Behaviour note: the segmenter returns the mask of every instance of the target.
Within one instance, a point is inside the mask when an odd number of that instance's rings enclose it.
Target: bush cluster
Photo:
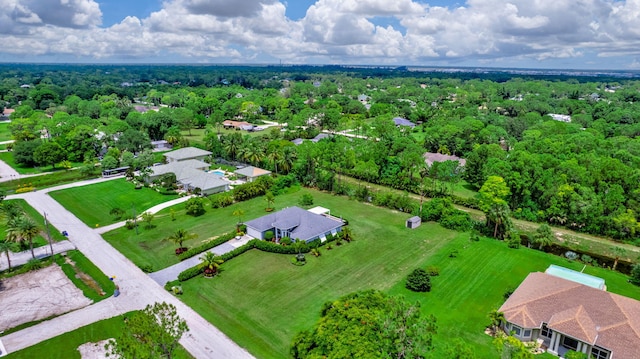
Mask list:
[[[273,178],[269,176],[260,176],[255,181],[246,183],[235,187],[233,190],[233,196],[236,201],[243,201],[263,195],[273,186],[274,182]]]
[[[255,248],[267,252],[283,254],[297,254],[298,251],[293,245],[289,246],[285,246],[271,242],[263,241],[255,241]],[[311,249],[308,244],[304,243],[299,251],[303,253],[308,253]]]
[[[251,240],[246,244],[235,249],[231,251],[221,255],[220,258],[225,262],[253,248],[255,244],[258,240]],[[183,271],[178,275],[178,279],[180,282],[185,281],[204,273],[205,267],[199,264]]]
[[[208,197],[211,202],[212,209],[213,208],[222,208],[230,206],[234,201],[233,197],[228,193],[225,192],[223,193],[216,194]]]
[[[431,281],[429,273],[423,269],[420,268],[416,269],[407,276],[405,287],[410,290],[417,292],[429,292],[431,289]]]

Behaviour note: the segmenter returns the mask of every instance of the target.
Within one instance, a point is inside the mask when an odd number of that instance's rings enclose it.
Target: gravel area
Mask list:
[[[81,290],[76,287],[63,272],[59,266],[54,264],[45,268],[2,280],[0,288],[0,301],[4,309],[0,318],[0,331],[15,327],[21,324],[44,319],[53,316],[60,315],[89,305],[93,302],[84,296]]]
[[[106,352],[104,348],[108,341],[109,340],[105,340],[94,343],[92,342],[86,343],[81,345],[77,348],[80,353],[82,359],[107,359]]]

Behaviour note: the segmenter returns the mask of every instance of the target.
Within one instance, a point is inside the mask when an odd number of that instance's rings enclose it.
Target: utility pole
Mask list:
[[[55,255],[54,254],[50,232],[49,223],[47,219],[47,215],[46,212],[42,212],[44,213],[44,220],[47,232],[47,236],[49,244],[51,251],[51,256]]]
[[[136,231],[136,235],[138,235],[137,217],[134,204],[132,202],[132,208],[133,216],[134,226]]]

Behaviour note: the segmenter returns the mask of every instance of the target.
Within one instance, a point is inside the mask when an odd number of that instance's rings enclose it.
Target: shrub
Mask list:
[[[469,214],[463,211],[455,210],[455,212],[448,214],[443,215],[438,222],[445,228],[457,231],[462,231],[462,232],[470,230],[473,226],[473,222]]]
[[[255,244],[260,240],[253,239],[255,240],[251,240],[244,245],[236,248],[233,250],[224,254],[220,255],[220,258],[226,262],[227,261],[251,249],[255,248]]]
[[[16,194],[21,193],[31,192],[35,191],[35,187],[31,186],[26,186],[24,187],[18,188],[15,192]]]
[[[435,266],[428,266],[426,270],[426,271],[429,275],[430,276],[438,276],[439,274],[439,268]]]
[[[181,286],[172,286],[171,289],[174,295],[179,295],[183,294],[183,290]]]
[[[405,287],[410,290],[417,292],[429,292],[431,289],[431,280],[429,274],[425,270],[418,268],[408,275],[406,281]]]
[[[314,201],[313,196],[310,194],[306,193],[301,196],[299,200],[299,204],[302,206],[309,206],[313,205]]]
[[[298,260],[297,256],[295,256],[291,258],[291,263],[294,265],[298,266],[302,266],[306,264],[306,260]]]
[[[221,193],[209,197],[211,204],[212,208],[223,208],[233,204],[233,197],[228,193]]]
[[[182,282],[197,276],[203,273],[205,268],[206,267],[199,265],[195,266],[187,269],[181,272],[178,276],[178,280]]]
[[[175,281],[170,281],[165,284],[164,286],[165,290],[170,291],[172,291],[172,287],[179,285],[179,281],[177,280],[173,280]]]
[[[132,220],[127,220],[125,223],[125,228],[130,230],[134,229],[137,225],[137,223]]]
[[[24,266],[27,271],[31,271],[40,269],[44,267],[44,263],[38,259],[36,258],[32,259],[30,259]]]
[[[629,280],[632,284],[639,285],[640,285],[640,264],[635,264],[632,268],[630,275],[631,275],[631,279]]]
[[[292,243],[292,239],[289,237],[284,237],[280,239],[280,244],[284,246],[290,246]]]
[[[297,254],[298,250],[293,246],[287,246],[279,245],[275,243],[263,241],[255,241],[255,248],[263,251],[268,252],[283,254]],[[308,244],[304,243],[299,251],[303,253],[307,253],[311,250]]]
[[[264,236],[264,240],[268,241],[272,241],[274,237],[274,232],[272,231],[267,231]]]
[[[201,198],[197,197],[193,197],[186,201],[185,205],[186,213],[193,216],[199,216],[205,213],[204,202],[205,201]]]
[[[588,359],[587,354],[584,353],[571,350],[570,350],[566,352],[564,356],[567,359]]]
[[[510,235],[507,243],[509,248],[517,249],[520,248],[521,243],[521,239],[519,234],[515,233],[512,232]]]
[[[148,273],[152,273],[154,270],[153,266],[149,264],[139,266],[139,267],[143,272]]]
[[[572,251],[569,251],[565,252],[565,257],[569,259],[570,260],[577,260],[579,257],[580,256],[576,253]]]

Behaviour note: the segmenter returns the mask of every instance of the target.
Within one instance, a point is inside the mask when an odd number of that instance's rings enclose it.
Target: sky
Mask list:
[[[556,69],[640,70],[640,0],[387,0],[0,0],[0,62],[79,63],[302,64],[316,64],[533,68]]]

